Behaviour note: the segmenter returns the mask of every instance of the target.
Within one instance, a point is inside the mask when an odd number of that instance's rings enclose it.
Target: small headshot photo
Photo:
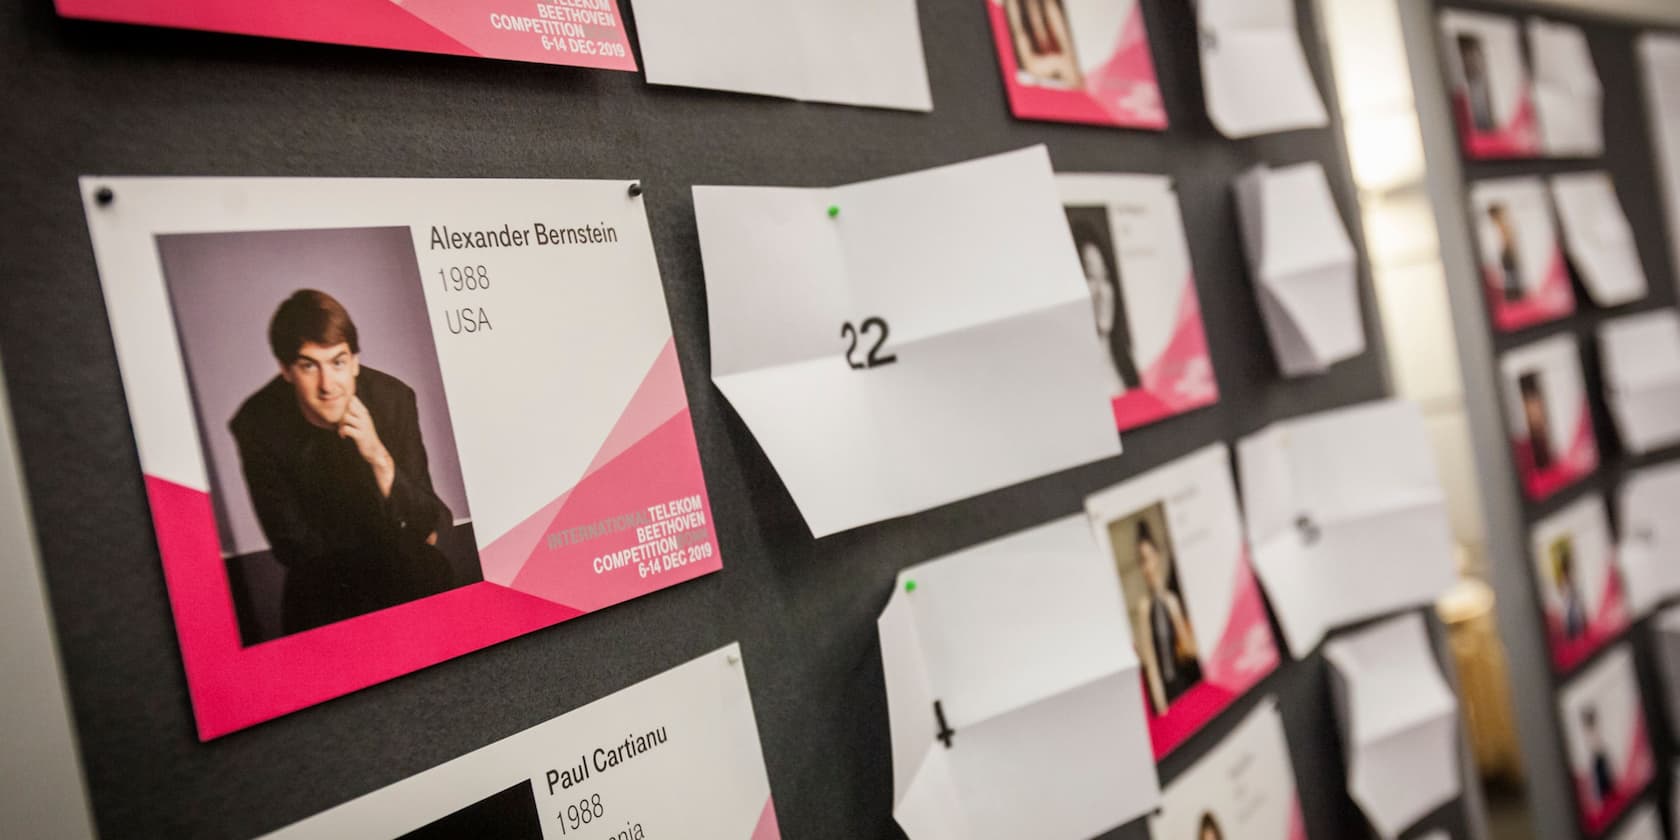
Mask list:
[[[1565,638],[1572,640],[1579,638],[1585,633],[1587,624],[1586,610],[1577,578],[1573,537],[1566,535],[1553,540],[1547,547],[1547,563],[1549,574],[1558,598],[1559,621]]]
[[[1535,470],[1545,470],[1551,467],[1555,459],[1552,447],[1552,434],[1546,400],[1539,371],[1531,371],[1518,376],[1518,387],[1533,465]]]
[[[1199,822],[1195,840],[1225,840],[1225,836],[1219,823],[1211,812],[1204,812]]]
[[[1083,87],[1084,79],[1076,56],[1070,24],[1062,0],[1003,0],[1013,46],[1018,78],[1022,83],[1056,88],[1077,89]]]
[[[1107,208],[1100,206],[1064,207],[1091,299],[1096,328],[1105,352],[1105,367],[1111,376],[1111,394],[1116,396],[1139,387],[1140,381],[1129,331],[1116,251],[1113,242]]]
[[[294,634],[447,591],[482,579],[456,447],[412,239],[408,227],[163,235],[156,240],[187,372],[235,613],[246,646]]]
[[[1472,124],[1477,131],[1486,132],[1494,131],[1498,127],[1492,104],[1491,86],[1485,49],[1479,37],[1468,34],[1458,34],[1455,39],[1456,47],[1465,85],[1465,95]]]
[[[1526,295],[1521,266],[1516,228],[1506,204],[1494,201],[1488,207],[1486,212],[1495,232],[1498,251],[1496,255],[1501,291],[1504,301],[1511,303],[1520,302]]]
[[[1171,703],[1202,680],[1198,646],[1180,591],[1176,563],[1164,503],[1156,503],[1138,512],[1108,523],[1110,541],[1133,629],[1134,641],[1142,663],[1154,715],[1164,715]]]

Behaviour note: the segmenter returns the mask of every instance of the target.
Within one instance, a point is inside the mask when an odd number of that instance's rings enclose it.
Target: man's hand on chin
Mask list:
[[[341,438],[351,440],[356,446],[359,454],[371,467],[382,496],[389,497],[394,482],[395,472],[394,462],[379,436],[368,409],[359,397],[352,397],[350,405],[338,426],[338,433]]]

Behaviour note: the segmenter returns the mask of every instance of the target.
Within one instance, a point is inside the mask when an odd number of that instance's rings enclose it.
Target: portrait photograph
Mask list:
[[[1092,302],[1094,322],[1101,344],[1106,351],[1105,368],[1110,378],[1111,396],[1118,396],[1139,387],[1140,379],[1130,334],[1117,251],[1113,238],[1108,207],[1100,206],[1069,206],[1064,208]]]
[[[1555,599],[1554,608],[1557,625],[1566,641],[1577,639],[1585,634],[1588,622],[1588,609],[1584,599],[1577,568],[1574,537],[1566,534],[1552,540],[1546,547],[1546,567]]]
[[[1201,655],[1180,588],[1174,549],[1163,502],[1158,502],[1130,515],[1111,521],[1108,526],[1111,547],[1133,631],[1134,642],[1142,664],[1152,710],[1156,716],[1165,714],[1172,702],[1202,681]]]
[[[345,229],[248,231],[157,235],[156,244],[177,331],[229,585],[242,641],[249,646],[407,603],[483,580],[457,450],[410,229],[402,226]]]
[[[1017,71],[1017,78],[1021,83],[1076,90],[1084,85],[1084,77],[1075,50],[1073,29],[1063,0],[1003,0],[1004,12],[1008,23]]]
[[[1545,470],[1550,468],[1555,460],[1552,442],[1553,434],[1551,426],[1549,409],[1540,371],[1532,370],[1518,375],[1518,388],[1531,462],[1535,470]]]

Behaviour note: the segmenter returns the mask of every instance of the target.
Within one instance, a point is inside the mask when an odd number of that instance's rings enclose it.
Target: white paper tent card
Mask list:
[[[843,4],[813,0],[706,0],[635,0],[634,17],[648,82],[831,103],[923,111],[932,110],[916,2],[912,0],[849,0]]]
[[[1680,317],[1672,308],[1619,318],[1601,323],[1598,336],[1606,400],[1625,450],[1638,454],[1680,443]]]
[[[1262,165],[1238,178],[1235,186],[1243,243],[1270,342],[1282,372],[1289,377],[1322,373],[1335,363],[1364,353],[1366,342],[1358,292],[1357,256],[1320,163],[1311,162],[1273,169]]]
[[[1558,702],[1569,765],[1575,784],[1582,827],[1588,836],[1598,836],[1642,792],[1654,775],[1654,758],[1648,738],[1641,693],[1630,647],[1624,643],[1610,650],[1580,672],[1561,690]]]
[[[1534,68],[1534,91],[1542,146],[1547,155],[1591,157],[1603,154],[1602,88],[1584,32],[1577,26],[1531,17],[1527,22],[1529,49]]]
[[[1541,138],[1536,123],[1532,84],[1523,58],[1517,21],[1507,16],[1452,9],[1440,12],[1440,23],[1453,107],[1464,152],[1472,159],[1518,158],[1537,157],[1541,151]]]
[[[1163,791],[1161,810],[1150,819],[1150,834],[1156,838],[1182,838],[1198,840],[1213,837],[1247,840],[1307,840],[1289,748],[1275,697],[1265,699],[1220,743],[1172,781]]]
[[[1665,840],[1658,812],[1654,806],[1647,804],[1632,813],[1614,833],[1610,836],[1611,840]]]
[[[1504,401],[1513,460],[1528,498],[1541,501],[1597,470],[1599,460],[1596,438],[1581,368],[1579,352],[1573,336],[1565,334],[1533,342],[1503,354],[1500,361]]]
[[[1680,267],[1680,36],[1646,33],[1639,37],[1637,47],[1641,62],[1646,109],[1651,127],[1655,157],[1668,219],[1667,235],[1674,267]]]
[[[755,435],[817,537],[918,511],[1116,454],[1120,450],[1110,405],[1108,365],[1092,324],[1091,303],[1043,146],[922,172],[832,189],[695,187],[694,194],[707,288],[714,381]]]
[[[1470,197],[1480,256],[1481,278],[1493,323],[1500,331],[1511,332],[1573,314],[1576,303],[1544,183],[1537,177],[1516,177],[1478,181],[1471,186]]]
[[[1560,673],[1567,672],[1623,631],[1631,620],[1609,521],[1602,497],[1588,494],[1535,524],[1531,539],[1531,552],[1536,568],[1538,591],[1554,665]]]
[[[1065,518],[904,570],[878,622],[892,741],[895,818],[911,840],[1016,840],[1023,837],[1075,840],[1094,836],[1152,810],[1160,799],[1137,674],[1116,575],[1093,541],[1084,517]]]
[[[1680,595],[1680,516],[1675,516],[1676,500],[1680,500],[1680,463],[1672,463],[1650,467],[1634,472],[1624,480],[1618,496],[1621,539],[1618,553],[1634,615],[1643,615],[1661,602]]]
[[[1299,658],[1310,652],[1331,628],[1408,607],[1431,603],[1455,582],[1452,545],[1443,492],[1421,412],[1413,404],[1385,400],[1280,422],[1239,442],[1238,460],[1247,529],[1256,567],[1292,653]]]
[[[1647,281],[1630,224],[1623,210],[1609,175],[1603,172],[1586,172],[1552,176],[1551,192],[1562,227],[1564,242],[1570,258],[1593,301],[1602,307],[1613,307],[1643,298],[1647,293]]]
[[[1349,793],[1380,837],[1393,838],[1426,814],[1459,796],[1461,788],[1456,698],[1439,671],[1423,619],[1414,612],[1329,641],[1324,653],[1333,670],[1333,685],[1347,765]]]
[[[1204,93],[1210,119],[1220,134],[1233,139],[1298,129],[1325,127],[1328,123],[1327,113],[1309,66],[1297,30],[1295,4],[1287,0],[1198,0],[1196,6]]]

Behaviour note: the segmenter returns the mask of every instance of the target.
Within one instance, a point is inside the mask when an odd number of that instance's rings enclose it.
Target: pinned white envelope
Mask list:
[[[904,570],[878,622],[892,741],[895,818],[911,840],[1016,840],[1023,837],[1074,840],[1095,836],[1150,811],[1160,801],[1137,670],[1115,572],[1096,546],[1084,516],[1065,518]]]
[[[1602,87],[1584,34],[1578,26],[1531,17],[1527,22],[1529,51],[1534,69],[1534,90],[1542,147],[1548,155],[1592,157],[1603,153]]]
[[[1680,442],[1680,316],[1671,308],[1609,320],[1601,324],[1598,335],[1606,400],[1625,449],[1632,453],[1644,453]]]
[[[1243,242],[1266,328],[1280,368],[1287,377],[1321,373],[1335,363],[1362,354],[1366,346],[1357,280],[1357,257],[1320,163],[1311,162],[1275,169],[1260,166],[1240,177],[1235,185]]]
[[[1398,401],[1382,401],[1283,421],[1239,442],[1238,469],[1255,566],[1292,652],[1298,659],[1311,651],[1330,628],[1408,607],[1431,603],[1454,583],[1452,543],[1444,499],[1422,414],[1414,404]]]
[[[1349,793],[1382,838],[1393,838],[1422,817],[1459,796],[1461,787],[1456,698],[1440,673],[1422,617],[1414,612],[1326,642],[1325,656],[1333,668],[1333,686],[1347,764]]]
[[[1320,128],[1328,125],[1327,113],[1307,60],[1296,25],[1296,5],[1288,0],[1197,0],[1196,6],[1204,92],[1210,120],[1221,134],[1232,139],[1305,128]]]
[[[849,0],[843,4],[818,0],[705,0],[635,0],[634,15],[647,82],[775,96],[810,101],[924,111],[932,109],[916,2],[912,0]]]
[[[1638,470],[1624,480],[1618,496],[1620,535],[1618,555],[1629,592],[1629,599],[1635,616],[1643,615],[1664,600],[1680,595],[1680,517],[1675,516],[1676,500],[1680,498],[1680,461]]]
[[[1654,806],[1647,804],[1632,813],[1611,837],[1611,840],[1665,840],[1660,821]]]
[[[1599,306],[1612,307],[1643,298],[1647,293],[1647,282],[1630,224],[1623,210],[1609,175],[1602,172],[1586,172],[1552,176],[1551,192],[1563,230],[1565,246],[1588,292]]]
[[[955,165],[832,189],[695,187],[694,196],[706,281],[714,380],[769,456],[816,537],[912,513],[1119,453],[1104,353],[1092,321],[1090,296],[1043,146]]]

